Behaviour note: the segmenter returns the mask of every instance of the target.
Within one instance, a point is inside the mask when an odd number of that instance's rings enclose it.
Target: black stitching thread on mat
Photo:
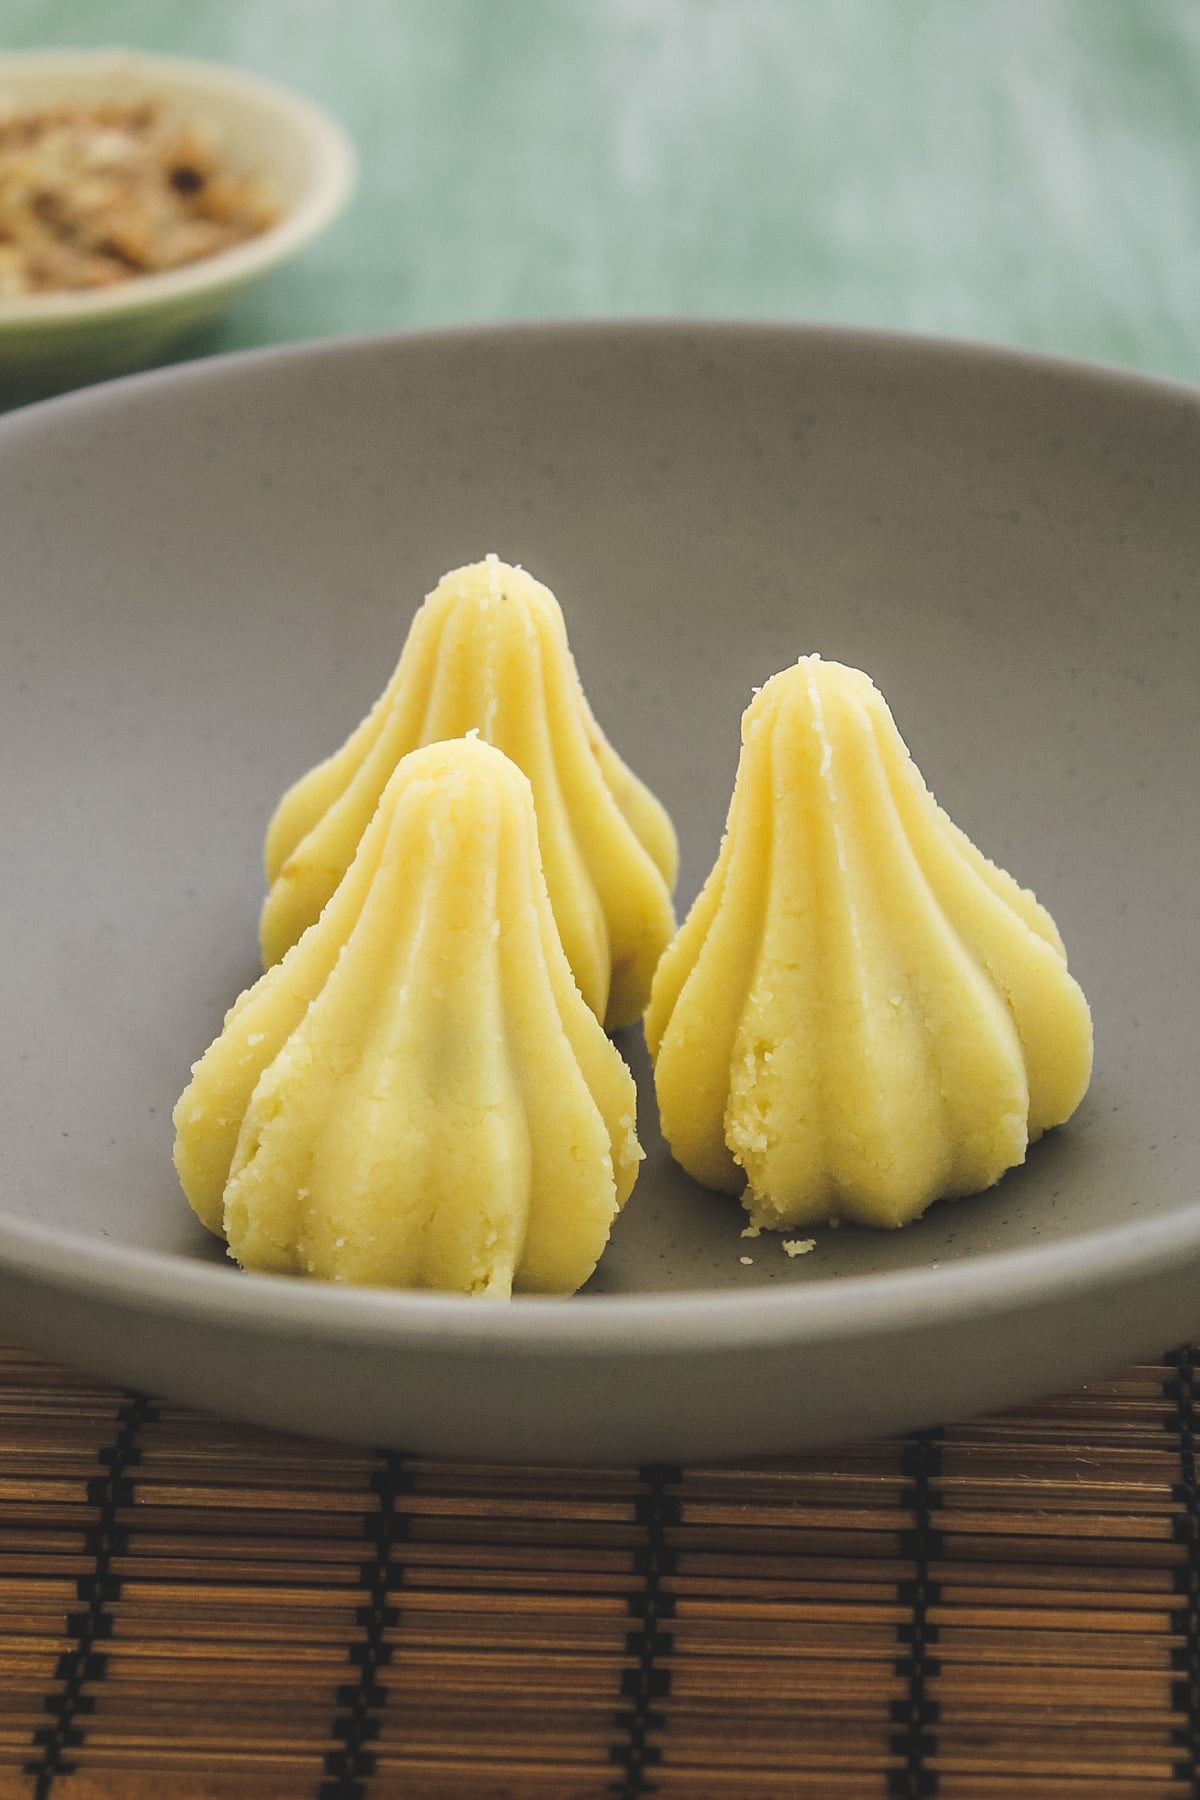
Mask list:
[[[1172,1685],[1172,1710],[1186,1722],[1172,1732],[1172,1743],[1187,1754],[1174,1765],[1174,1779],[1190,1782],[1193,1796],[1200,1796],[1200,1487],[1198,1483],[1196,1447],[1197,1416],[1196,1365],[1194,1349],[1188,1346],[1169,1354],[1165,1360],[1176,1372],[1164,1384],[1164,1395],[1174,1403],[1174,1417],[1167,1421],[1168,1429],[1178,1434],[1180,1478],[1173,1491],[1179,1509],[1172,1524],[1175,1541],[1186,1546],[1186,1559],[1175,1575],[1175,1589],[1184,1603],[1172,1616],[1172,1631],[1184,1641],[1172,1651],[1172,1665],[1180,1677]]]
[[[660,1629],[660,1622],[674,1615],[674,1597],[663,1591],[663,1579],[675,1572],[677,1557],[665,1540],[666,1529],[681,1522],[680,1502],[665,1490],[683,1479],[680,1468],[669,1465],[652,1465],[638,1471],[646,1492],[635,1503],[635,1518],[645,1531],[645,1542],[634,1556],[634,1571],[642,1577],[642,1588],[628,1599],[630,1615],[641,1622],[626,1638],[627,1653],[635,1659],[634,1666],[623,1671],[621,1694],[631,1705],[614,1713],[614,1724],[623,1736],[609,1749],[609,1760],[623,1769],[624,1773],[606,1791],[627,1800],[658,1791],[655,1783],[647,1777],[647,1769],[661,1761],[661,1748],[647,1741],[650,1733],[664,1730],[667,1715],[652,1703],[670,1696],[670,1672],[658,1666],[658,1657],[669,1655],[673,1646],[672,1633]]]
[[[34,1777],[33,1800],[47,1800],[57,1776],[71,1774],[75,1766],[65,1753],[82,1745],[85,1731],[76,1721],[94,1712],[94,1697],[84,1692],[85,1685],[103,1680],[108,1660],[95,1646],[113,1635],[109,1606],[120,1598],[121,1583],[112,1570],[113,1559],[127,1550],[129,1532],[115,1522],[118,1509],[133,1505],[133,1484],[127,1472],[138,1465],[141,1454],[136,1441],[142,1426],[158,1418],[152,1402],[145,1395],[130,1393],[117,1415],[118,1431],[113,1442],[100,1450],[98,1460],[105,1473],[87,1483],[87,1502],[100,1510],[96,1524],[85,1533],[85,1549],[94,1557],[92,1572],[76,1579],[77,1598],[85,1609],[67,1614],[66,1627],[74,1645],[59,1657],[54,1676],[62,1688],[44,1698],[43,1710],[51,1715],[52,1723],[33,1732],[33,1743],[41,1758],[26,1764],[24,1772]]]
[[[349,1647],[348,1660],[359,1669],[357,1680],[339,1687],[336,1697],[339,1709],[332,1723],[331,1736],[342,1741],[342,1748],[327,1753],[325,1760],[326,1779],[318,1789],[318,1800],[366,1800],[366,1783],[375,1772],[376,1756],[367,1746],[380,1734],[380,1714],[386,1703],[386,1691],[376,1680],[379,1671],[391,1661],[392,1651],[385,1641],[387,1631],[398,1623],[398,1608],[388,1605],[388,1594],[404,1585],[403,1563],[393,1560],[393,1548],[409,1538],[409,1520],[400,1499],[413,1488],[413,1475],[404,1456],[388,1451],[379,1451],[381,1466],[372,1473],[370,1486],[378,1496],[378,1508],[364,1516],[363,1531],[373,1554],[360,1568],[360,1584],[369,1600],[355,1612],[361,1638]]]
[[[910,1621],[897,1626],[897,1641],[908,1652],[895,1661],[896,1673],[908,1679],[908,1697],[892,1704],[891,1719],[898,1728],[890,1738],[891,1753],[902,1758],[901,1766],[888,1772],[887,1794],[897,1800],[924,1800],[938,1794],[938,1775],[926,1763],[936,1750],[935,1726],[938,1718],[938,1703],[929,1696],[928,1683],[940,1673],[940,1662],[929,1650],[938,1643],[938,1628],[929,1622],[929,1609],[940,1601],[940,1587],[930,1579],[931,1564],[943,1554],[941,1534],[932,1527],[932,1516],[943,1498],[936,1484],[942,1473],[942,1432],[938,1429],[911,1434],[901,1454],[901,1472],[911,1483],[901,1493],[901,1504],[911,1512],[913,1527],[900,1533],[900,1554],[914,1564],[913,1577],[898,1583],[898,1600],[910,1609]]]

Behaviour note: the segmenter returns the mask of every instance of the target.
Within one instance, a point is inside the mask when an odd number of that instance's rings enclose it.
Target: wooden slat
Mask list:
[[[1122,1372],[1079,1393],[916,1439],[725,1467],[583,1470],[456,1465],[279,1438],[129,1397],[0,1345],[0,1800],[503,1800],[580,1800],[654,1792],[696,1799],[934,1795],[953,1800],[1193,1800],[1200,1787],[1200,1503],[1191,1448],[1193,1382],[1190,1352]]]

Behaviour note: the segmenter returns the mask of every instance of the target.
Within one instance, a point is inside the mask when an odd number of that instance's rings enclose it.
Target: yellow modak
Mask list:
[[[857,670],[809,656],[767,682],[744,715],[741,759],[718,863],[656,973],[646,1024],[665,1136],[682,1167],[707,1186],[739,1193],[754,1223],[770,1228],[813,1224],[832,1217],[892,1228],[917,1218],[933,1200],[984,1190],[1025,1157],[1028,1142],[1071,1116],[1089,1085],[1092,1055],[1091,1017],[1053,921],[1033,896],[983,856],[932,799],[877,688]]]
[[[573,1293],[592,1272],[638,1169],[634,1080],[576,988],[559,939],[541,870],[531,785],[503,754],[472,737],[412,752],[395,770],[348,870],[316,924],[234,1004],[175,1109],[175,1165],[192,1208],[245,1267],[372,1284],[507,1297],[512,1290]]]
[[[664,808],[612,749],[589,709],[568,644],[562,614],[553,593],[525,573],[492,557],[446,575],[416,615],[394,675],[374,709],[336,754],[307,773],[283,796],[267,832],[265,863],[270,888],[259,928],[265,966],[275,962],[317,917],[344,873],[399,759],[419,746],[476,731],[515,761],[532,783],[546,884],[567,957],[586,1002],[610,1030],[635,1022],[645,1010],[655,965],[676,927],[671,898],[677,867],[676,835]]]

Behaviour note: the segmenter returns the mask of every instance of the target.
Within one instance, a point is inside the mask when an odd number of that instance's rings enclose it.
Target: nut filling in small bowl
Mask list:
[[[117,49],[0,54],[0,400],[16,399],[135,368],[151,360],[181,334],[218,316],[239,289],[268,273],[323,231],[348,200],[355,173],[354,151],[341,128],[308,101],[238,69]]]

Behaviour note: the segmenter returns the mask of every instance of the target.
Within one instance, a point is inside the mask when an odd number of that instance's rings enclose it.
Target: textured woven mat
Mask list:
[[[64,1800],[599,1800],[599,1796],[942,1796],[946,1800],[1179,1800],[1200,1794],[1200,1500],[1194,1456],[1195,1372],[1188,1350],[1015,1414],[886,1443],[745,1466],[572,1471],[456,1465],[273,1437],[101,1386],[19,1352],[0,1350],[0,1800],[52,1795]]]

